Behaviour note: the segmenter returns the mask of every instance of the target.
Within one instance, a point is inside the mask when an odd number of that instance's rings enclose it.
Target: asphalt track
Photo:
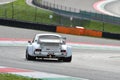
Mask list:
[[[115,0],[111,2],[107,4],[106,3],[105,10],[120,17],[120,0]]]
[[[92,80],[120,80],[120,58],[120,49],[117,50],[113,48],[114,49],[109,50],[109,48],[104,46],[103,47],[103,49],[95,48],[93,49],[85,47],[85,48],[78,46],[80,47],[73,47],[73,59],[71,63],[59,62],[58,62],[55,60],[46,60],[42,61],[42,60],[31,61],[27,61],[25,58],[25,46],[18,47],[16,46],[0,46],[0,66],[5,66],[19,68],[28,69],[32,70],[45,72],[59,74],[76,77],[84,78]],[[35,34],[40,33],[52,33],[50,32],[39,31],[23,29],[7,27],[8,26],[0,26],[0,38],[4,38],[23,39],[29,39],[33,38]],[[70,42],[81,44],[90,44],[101,45],[105,45],[110,46],[110,45],[115,46],[120,46],[120,41],[118,40],[114,40],[97,38],[81,36],[76,36],[72,35],[60,34],[67,37],[67,41]]]
[[[0,49],[0,64],[1,66],[5,66],[19,68],[28,69],[32,70],[45,72],[58,74],[70,76],[76,77],[89,79],[92,80],[120,80],[120,63],[120,49],[116,50],[117,49],[113,49],[109,50],[109,49],[110,48],[102,46],[107,49],[101,49],[97,48],[97,47],[93,49],[89,48],[77,47],[78,48],[73,47],[73,59],[71,63],[59,62],[58,62],[55,60],[46,60],[42,61],[42,60],[31,61],[27,61],[25,58],[25,46],[18,47],[12,46],[1,46]],[[37,31],[33,30],[21,29],[8,27],[4,26],[0,26],[0,38],[4,38],[23,39],[32,39],[35,34],[40,33],[50,33],[52,32]],[[72,42],[82,44],[80,43],[85,44],[106,45],[110,45],[119,46],[120,41],[119,40],[115,40],[96,38],[81,36],[77,36],[64,34],[60,34],[67,37],[67,42]]]
[[[88,11],[92,12],[90,11],[95,12],[99,12],[95,10],[92,6],[94,3],[98,1],[99,0],[89,0],[91,1],[87,0],[43,0],[45,1],[56,4],[69,7],[82,10]]]
[[[78,10],[83,10],[91,12],[100,13],[109,15],[113,16],[120,17],[120,0],[89,0],[91,1],[87,0],[43,0],[54,4],[56,4],[68,7],[75,8],[76,10],[80,9]],[[97,5],[95,6],[97,7],[94,7],[92,6],[96,3],[100,3]],[[100,6],[98,9],[97,6]]]

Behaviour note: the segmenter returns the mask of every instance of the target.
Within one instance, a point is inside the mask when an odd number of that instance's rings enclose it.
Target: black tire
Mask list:
[[[65,62],[71,62],[72,60],[72,56],[68,57],[67,57],[62,60]]]
[[[37,57],[30,56],[27,51],[26,49],[26,59],[29,60],[35,60],[36,58]]]

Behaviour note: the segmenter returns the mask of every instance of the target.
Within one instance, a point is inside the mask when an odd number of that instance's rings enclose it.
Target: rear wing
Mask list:
[[[62,43],[62,41],[61,40],[49,39],[41,39],[40,38],[39,43]]]
[[[62,37],[59,39],[40,39],[39,38],[38,43],[59,43],[66,44],[66,37]]]

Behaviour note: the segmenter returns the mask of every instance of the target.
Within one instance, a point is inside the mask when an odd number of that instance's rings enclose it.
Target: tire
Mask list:
[[[35,60],[37,58],[29,55],[27,49],[26,52],[26,59],[29,60]]]
[[[65,62],[71,62],[72,60],[72,56],[68,57],[67,57],[62,60]]]

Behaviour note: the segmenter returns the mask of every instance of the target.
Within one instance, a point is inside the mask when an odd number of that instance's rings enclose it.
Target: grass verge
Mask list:
[[[45,9],[30,7],[32,6],[27,5],[25,1],[27,0],[16,0],[15,2],[4,5],[0,5],[0,16],[1,18],[10,19],[18,20],[23,21],[38,23],[49,24],[59,25],[68,26],[82,26],[86,28],[87,29],[102,31],[114,33],[120,33],[120,25],[116,25],[108,23],[99,22],[90,20],[85,20],[73,19],[71,22],[70,18],[58,15],[51,11]],[[52,17],[49,16],[53,15],[52,16]]]
[[[30,78],[21,76],[10,74],[4,73],[0,73],[0,80],[42,80],[40,79]]]

